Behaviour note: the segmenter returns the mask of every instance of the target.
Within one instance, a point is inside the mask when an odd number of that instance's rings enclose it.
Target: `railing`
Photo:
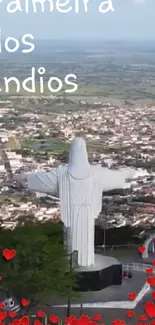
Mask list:
[[[122,264],[122,268],[124,272],[124,270],[130,270],[128,269],[135,271],[147,272],[146,271],[146,269],[152,268],[152,264],[135,263],[134,263],[130,263],[126,264]],[[155,273],[155,269],[153,269],[153,273]]]
[[[111,250],[119,248],[129,248],[127,249],[135,247],[136,248],[137,247],[138,249],[139,245],[140,244],[129,244],[127,245],[105,245],[105,249],[107,250]],[[104,245],[100,246],[96,246],[95,249],[97,250],[104,249]]]

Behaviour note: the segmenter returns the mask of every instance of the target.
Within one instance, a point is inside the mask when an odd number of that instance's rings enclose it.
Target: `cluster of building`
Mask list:
[[[48,197],[40,198],[37,203],[31,202],[29,194],[23,192],[19,192],[13,187],[8,186],[6,181],[8,177],[8,161],[13,174],[23,171],[47,170],[62,163],[60,152],[52,151],[48,151],[48,156],[44,156],[38,161],[36,158],[36,153],[33,146],[31,148],[31,142],[42,143],[48,139],[53,139],[60,142],[69,144],[75,136],[82,136],[86,138],[88,146],[89,156],[91,163],[98,163],[102,166],[118,169],[127,166],[135,167],[135,178],[122,190],[104,194],[103,201],[107,205],[106,216],[106,227],[121,227],[127,224],[134,226],[141,226],[148,228],[155,224],[155,155],[155,136],[154,107],[145,105],[114,106],[109,103],[105,104],[95,102],[88,111],[87,102],[78,102],[80,109],[75,112],[71,110],[67,112],[43,114],[42,110],[37,109],[29,112],[22,111],[25,103],[33,106],[35,104],[24,98],[21,106],[21,110],[9,101],[4,103],[4,107],[0,108],[0,138],[1,142],[0,177],[1,182],[0,191],[1,206],[0,211],[0,217],[1,223],[12,227],[9,222],[18,221],[21,214],[26,216],[32,215],[37,219],[42,220],[50,218],[57,220],[60,215],[58,202]],[[7,197],[11,198],[16,191],[18,196],[24,197],[24,202],[18,202],[18,208],[16,200],[7,201]],[[105,212],[103,203],[103,210],[99,218],[101,222],[105,223]],[[29,152],[26,156],[24,152],[29,147]],[[43,145],[43,150],[46,154],[46,146]],[[21,146],[22,140],[25,143],[24,148]],[[4,123],[7,116],[8,124]],[[40,195],[36,192],[36,199]]]
[[[18,225],[24,225],[26,221],[37,222],[45,222],[51,220],[56,222],[61,219],[60,218],[60,214],[58,204],[54,204],[56,205],[52,207],[45,206],[41,206],[41,204],[36,204],[30,200],[32,199],[30,198],[29,197],[29,201],[24,203],[22,202],[18,202],[18,205],[15,200],[16,196],[13,197],[15,198],[11,200],[11,202],[1,204],[0,211],[0,227],[2,228],[6,228],[13,229]]]

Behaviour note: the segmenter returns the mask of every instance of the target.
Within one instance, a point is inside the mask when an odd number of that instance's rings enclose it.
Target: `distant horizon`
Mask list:
[[[155,38],[146,39],[142,38],[126,38],[128,39],[120,38],[61,38],[35,38],[34,42],[35,41],[39,41],[42,42],[53,41],[64,42],[68,41],[73,42],[85,42],[89,41],[94,42],[102,41],[109,42],[122,42],[126,43],[131,42],[155,42]],[[1,41],[4,42],[5,40],[5,38],[2,38]],[[16,39],[20,40],[20,36],[18,37],[16,37]]]
[[[58,38],[52,39],[40,39],[42,38],[35,39],[34,37],[33,43],[35,46],[35,51],[33,51],[33,55],[40,53],[64,52],[68,52],[79,53],[83,52],[88,53],[86,52],[111,53],[122,53],[126,52],[131,53],[129,52],[136,53],[140,50],[154,55],[155,51],[155,39],[120,39],[105,39],[103,38],[93,39],[88,38],[84,39],[70,39],[72,38],[62,39]],[[5,38],[1,42],[1,56],[5,56],[6,54],[10,56],[14,55],[19,54],[19,50],[15,53],[8,53],[5,49]],[[24,47],[21,43],[19,49],[23,49]],[[20,43],[20,38],[15,38],[18,39]]]
[[[65,41],[73,41],[71,42],[76,41],[74,42],[79,41],[83,42],[88,41],[99,41],[116,42],[137,42],[135,41],[142,42],[155,42],[155,38],[146,39],[140,38],[132,38],[126,39],[122,38],[114,39],[116,38],[111,39],[113,38],[84,38],[86,39],[82,38],[62,38],[64,39],[56,38],[49,38],[43,39],[43,38],[41,39],[37,38],[34,40],[39,41],[60,41],[64,42]]]

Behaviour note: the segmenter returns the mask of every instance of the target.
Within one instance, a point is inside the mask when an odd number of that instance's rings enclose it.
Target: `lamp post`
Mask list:
[[[83,304],[81,302],[80,307],[80,318],[82,316],[83,312]]]
[[[106,253],[106,231],[105,222],[104,225],[104,256]]]
[[[71,302],[70,295],[68,296],[67,309],[67,317],[70,317],[71,311]],[[69,272],[71,272],[72,266],[72,252],[70,256],[69,267]]]
[[[73,251],[70,255],[69,267],[69,271],[70,273],[73,267],[76,268],[78,265],[78,251],[74,250],[76,251]],[[67,317],[70,317],[71,313],[71,299],[69,294],[68,298],[67,309]],[[72,289],[71,285],[70,288],[71,289]]]
[[[107,206],[105,202],[104,207],[104,256],[106,253],[106,220],[105,222],[107,211]]]

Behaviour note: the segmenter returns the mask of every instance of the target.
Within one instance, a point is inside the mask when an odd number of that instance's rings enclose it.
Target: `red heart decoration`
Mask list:
[[[6,248],[7,249],[4,249],[2,253],[6,260],[10,260],[15,257],[16,253],[16,251],[14,249],[10,250]]]
[[[2,280],[2,276],[0,276],[0,280]]]
[[[23,316],[20,320],[20,322],[24,325],[29,325],[30,321],[29,317],[27,316]]]
[[[10,318],[14,318],[17,314],[16,312],[8,312],[8,314]]]
[[[70,325],[71,323],[72,325],[72,322],[75,318],[74,314],[73,316],[72,314],[71,316],[66,318],[65,321],[65,323]],[[50,318],[51,322],[54,322],[51,320]],[[49,316],[51,317],[54,315]],[[58,316],[53,316],[56,317]]]
[[[155,265],[155,260],[154,261],[153,259],[152,264]]]
[[[43,323],[42,323],[38,320],[34,320],[34,325],[43,325]]]
[[[28,304],[29,306],[29,300],[28,300],[24,298],[21,299],[21,303],[25,308]]]
[[[146,248],[144,247],[146,246],[139,246],[138,249],[140,253],[144,253]]]
[[[95,314],[93,317],[93,319],[97,321],[101,319],[101,314]]]
[[[150,277],[146,279],[147,283],[148,283],[152,286],[155,286],[155,277]]]
[[[145,270],[147,272],[145,273],[152,274],[153,272],[153,268],[149,268]]]
[[[98,325],[96,322],[92,321],[90,321],[89,324],[92,325]]]
[[[129,317],[133,317],[135,314],[135,312],[133,311],[127,311],[126,315]]]
[[[120,320],[116,320],[112,322],[112,325],[126,325],[126,323],[124,321]]]
[[[86,315],[82,315],[79,320],[80,325],[88,325],[90,322],[90,317]]]
[[[155,299],[155,291],[153,291],[152,294],[152,299]]]
[[[80,324],[80,320],[75,318],[76,319],[73,319],[71,324],[74,325],[79,325]]]
[[[15,319],[13,322],[13,325],[17,325],[21,322],[20,321],[19,319]]]
[[[44,317],[46,315],[45,312],[44,312],[41,310],[39,310],[37,314],[39,317]]]
[[[147,315],[151,318],[155,317],[155,306],[154,302],[150,301],[145,303],[144,309]]]
[[[139,318],[139,319],[143,321],[147,320],[147,315],[145,313],[144,315],[140,315]]]
[[[137,293],[129,293],[128,296],[131,300],[135,300],[137,295],[135,294]]]
[[[0,311],[0,321],[4,320],[6,318],[7,314],[7,312],[5,311]]]
[[[87,315],[83,315],[79,318],[81,319],[73,319],[72,324],[73,325],[89,325],[90,323],[90,317],[87,316]],[[90,325],[95,325],[97,324],[94,324],[94,321],[93,324]]]
[[[58,323],[60,319],[59,317],[54,315],[50,315],[50,321],[55,324],[56,323]],[[75,318],[71,318],[75,316],[69,316],[71,317],[66,318],[65,322],[68,324],[71,324],[73,319]],[[66,321],[67,320],[69,321]]]
[[[0,304],[0,309],[4,308],[4,305],[1,301]]]

